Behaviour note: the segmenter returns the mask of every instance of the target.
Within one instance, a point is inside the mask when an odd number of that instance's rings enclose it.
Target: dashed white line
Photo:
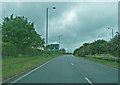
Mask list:
[[[72,62],[71,65],[74,65]]]
[[[10,83],[15,83],[28,75],[38,69],[47,64],[49,62],[47,62],[43,64],[29,72],[15,80],[16,81],[14,81]]]
[[[85,78],[88,82],[89,83],[92,85],[94,84],[86,77]]]

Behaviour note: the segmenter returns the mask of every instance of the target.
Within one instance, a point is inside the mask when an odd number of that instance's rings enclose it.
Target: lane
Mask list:
[[[85,78],[84,76],[77,72],[75,68],[70,64],[72,63],[68,61],[68,58],[71,56],[61,56],[59,57],[58,57],[51,61],[47,64],[35,71],[25,77],[18,81],[16,82],[19,83],[88,83]]]
[[[89,85],[93,83],[117,83],[118,81],[118,70],[114,68],[98,63],[97,63],[90,61],[75,57],[71,55],[63,55],[65,56],[61,56],[54,59],[40,67],[36,70],[16,81],[14,82],[19,83],[90,83]]]
[[[92,82],[97,83],[117,83],[118,81],[118,69],[112,67],[99,63],[94,62],[87,60],[72,56],[70,57],[69,58],[69,62],[74,62],[75,65],[74,66],[76,69],[77,70],[90,79]]]

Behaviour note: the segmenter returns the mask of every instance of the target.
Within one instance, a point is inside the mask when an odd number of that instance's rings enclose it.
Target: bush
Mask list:
[[[3,42],[2,43],[2,56],[5,56],[3,57],[8,56],[16,56],[17,52],[16,54],[16,49],[14,45],[12,43],[8,42],[7,43]]]
[[[103,54],[110,54],[114,56],[118,56],[118,52],[119,48],[118,50],[119,47],[118,46],[120,45],[120,41],[118,41],[118,36],[116,36],[112,39],[110,39],[112,40],[108,42],[104,40],[98,40],[91,43],[84,43],[82,47],[81,45],[81,47],[76,49],[73,54],[75,55],[82,56],[88,55]]]

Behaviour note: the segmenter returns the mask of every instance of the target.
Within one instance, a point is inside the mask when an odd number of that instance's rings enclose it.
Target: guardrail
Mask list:
[[[100,59],[111,61],[115,61],[119,62],[120,60],[120,58],[118,57],[107,57],[99,56],[95,56],[85,55],[85,57],[90,57]]]

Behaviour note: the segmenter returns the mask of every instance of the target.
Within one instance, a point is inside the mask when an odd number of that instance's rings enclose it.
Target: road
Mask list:
[[[45,63],[44,64],[40,66],[23,76],[19,78],[12,82],[15,83],[88,83],[92,85],[92,83],[117,83],[118,81],[118,70],[115,68],[111,67],[98,63],[97,63],[72,56],[73,55],[64,55],[51,60],[49,62]]]

